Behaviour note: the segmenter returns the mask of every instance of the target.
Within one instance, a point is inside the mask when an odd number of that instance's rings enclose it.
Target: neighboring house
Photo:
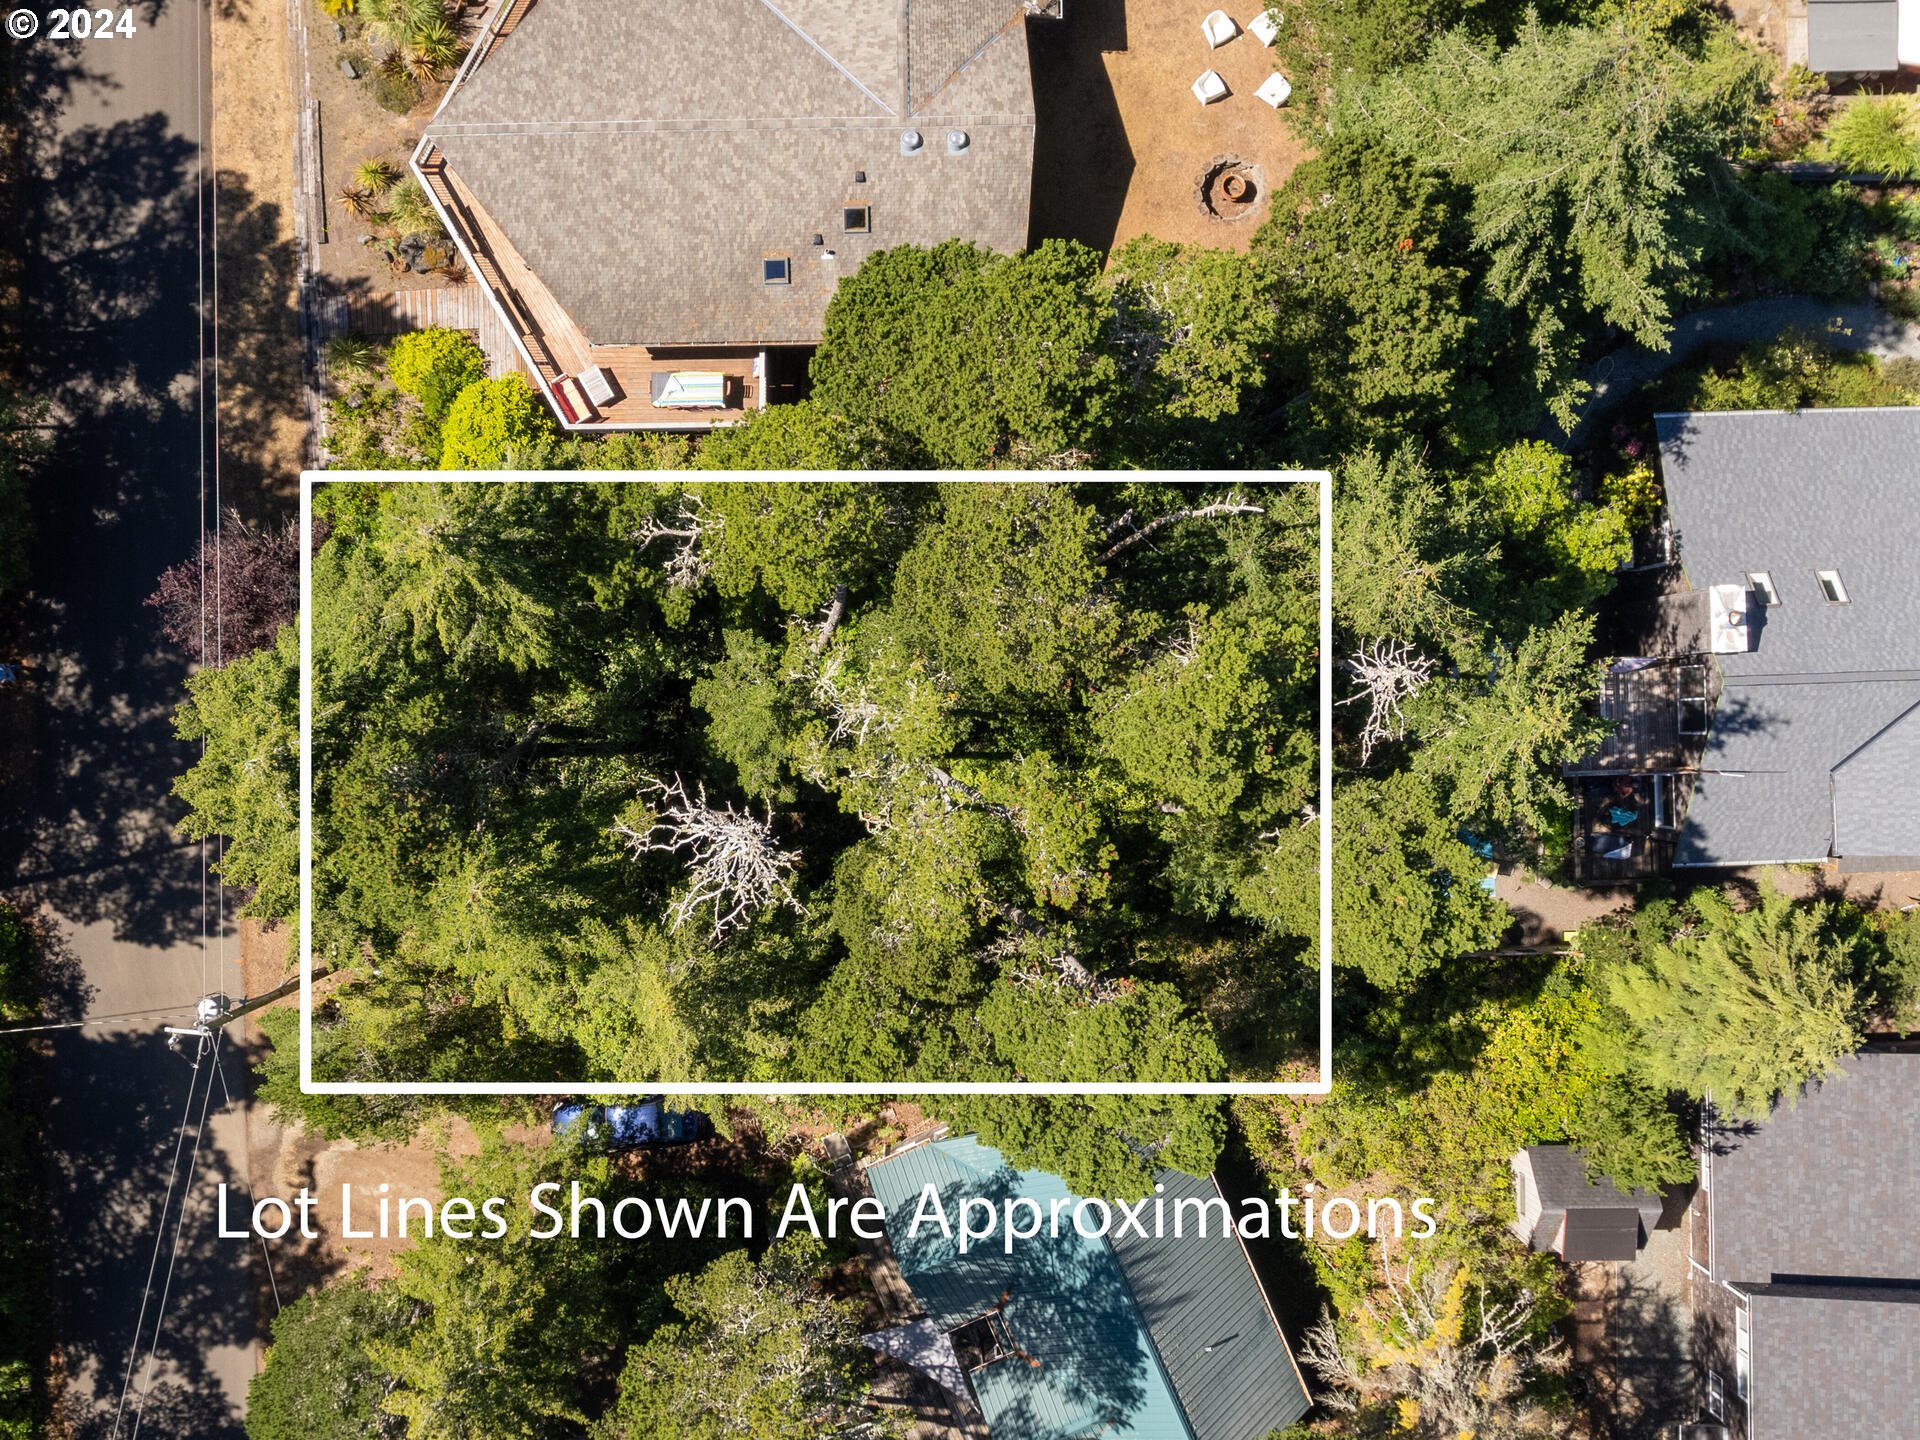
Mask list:
[[[1920,66],[1920,0],[1806,0],[1806,67],[1820,73],[1876,74]]]
[[[1700,1182],[1689,1214],[1689,1253],[1694,1272],[1695,1351],[1706,1414],[1727,1424],[1735,1440],[1913,1440],[1920,1387],[1920,1231],[1912,1216],[1920,1173],[1920,1049],[1883,1047],[1844,1059],[1841,1073],[1811,1086],[1757,1127],[1708,1117],[1699,1146]]]
[[[1607,681],[1603,709],[1620,727],[1596,755],[1568,770],[1583,782],[1579,848],[1584,879],[1632,878],[1660,867],[1738,867],[1772,863],[1831,862],[1843,874],[1920,867],[1920,593],[1920,407],[1671,414],[1656,417],[1673,552],[1687,587],[1670,597],[1647,654],[1618,662]]]
[[[1553,1253],[1570,1262],[1633,1260],[1662,1215],[1663,1197],[1640,1190],[1625,1190],[1608,1177],[1593,1178],[1582,1155],[1565,1145],[1539,1145],[1522,1148],[1511,1158],[1517,1212],[1512,1232],[1533,1250]]]
[[[1189,1218],[1182,1238],[1085,1238],[1063,1221],[1062,1236],[1017,1241],[1009,1256],[997,1237],[964,1253],[935,1227],[911,1228],[926,1186],[932,1185],[953,1214],[964,1197],[1032,1198],[1044,1208],[1072,1196],[1058,1176],[1010,1168],[999,1152],[968,1137],[919,1145],[867,1168],[866,1179],[887,1212],[888,1239],[923,1317],[867,1338],[867,1345],[911,1366],[943,1388],[963,1411],[977,1411],[996,1440],[1260,1440],[1306,1414],[1311,1400],[1242,1243],[1215,1220],[1204,1237]],[[1158,1176],[1169,1211],[1177,1199],[1223,1208],[1215,1183],[1168,1171]]]
[[[769,361],[818,342],[834,285],[876,249],[961,238],[1004,252],[1027,244],[1036,125],[1025,17],[1046,11],[1047,0],[711,0],[692,6],[560,0],[499,0],[414,154],[413,167],[567,429],[702,428],[768,402]]]

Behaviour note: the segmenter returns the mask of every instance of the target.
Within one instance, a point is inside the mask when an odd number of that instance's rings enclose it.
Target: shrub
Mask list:
[[[459,394],[468,386],[486,378],[487,362],[485,354],[467,332],[445,328],[431,328],[401,335],[393,343],[388,354],[388,372],[393,385],[403,393],[419,399],[430,421],[440,421]]]
[[[440,469],[495,469],[554,437],[557,428],[545,406],[522,375],[514,374],[497,379],[480,381],[464,388],[448,409],[442,431],[443,443]]]
[[[408,176],[392,187],[383,198],[386,223],[397,232],[404,234],[442,231],[440,221],[418,180]]]
[[[419,82],[402,66],[396,69],[384,65],[375,69],[371,78],[375,100],[383,108],[397,115],[406,115],[421,101],[422,91]]]
[[[354,184],[369,195],[381,196],[391,189],[399,177],[398,172],[392,163],[383,158],[369,158],[359,163],[354,170]]]
[[[1840,110],[1831,121],[1827,136],[1827,152],[1836,161],[1854,171],[1901,179],[1920,178],[1920,113],[1908,97],[1861,96]]]
[[[374,374],[380,358],[379,346],[372,339],[358,332],[346,332],[329,338],[324,348],[325,365],[330,377],[338,382],[369,378]]]

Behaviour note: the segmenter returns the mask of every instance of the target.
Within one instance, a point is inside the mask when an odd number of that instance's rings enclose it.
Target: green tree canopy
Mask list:
[[[1831,1073],[1841,1058],[1858,1048],[1865,1005],[1856,980],[1865,967],[1865,938],[1828,902],[1796,903],[1768,884],[1749,908],[1739,911],[1718,892],[1698,891],[1690,899],[1700,925],[1649,946],[1637,960],[1612,967],[1603,974],[1605,994],[1633,1026],[1635,1055],[1648,1082],[1712,1101],[1725,1113],[1743,1119],[1764,1120],[1778,1097],[1791,1104],[1804,1083]]]
[[[838,285],[825,315],[823,342],[812,360],[815,400],[826,409],[874,426],[922,463],[950,467],[982,466],[1006,459],[1041,461],[1091,447],[1113,421],[1120,374],[1107,337],[1099,255],[1073,242],[1047,239],[1032,252],[998,257],[961,241],[877,252]]]

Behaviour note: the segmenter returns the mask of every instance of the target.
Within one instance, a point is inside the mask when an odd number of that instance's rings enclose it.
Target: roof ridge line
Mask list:
[[[909,118],[917,118],[926,114],[926,107],[930,106],[983,54],[995,44],[1006,38],[1014,24],[1025,25],[1027,13],[1024,4],[1017,3],[1012,17],[995,30],[984,40],[929,94],[921,105],[916,105],[912,94],[911,43],[906,46],[907,84],[904,99]]]
[[[1838,772],[1888,734],[1920,711],[1920,700],[1902,711],[1830,767],[1830,779],[1837,777]]]
[[[884,111],[888,117],[899,119],[897,112],[870,89],[834,55],[771,0],[760,0],[761,4],[799,37],[846,79]]]
[[[670,134],[691,134],[744,130],[795,130],[852,129],[892,130],[898,123],[897,117],[864,114],[844,116],[777,117],[744,115],[719,119],[690,120],[658,117],[640,117],[535,121],[483,121],[459,122],[427,130],[428,137],[449,137],[510,135],[531,136],[627,131],[647,131]],[[967,116],[969,128],[978,131],[1002,128],[1032,128],[1032,118],[1015,115]]]

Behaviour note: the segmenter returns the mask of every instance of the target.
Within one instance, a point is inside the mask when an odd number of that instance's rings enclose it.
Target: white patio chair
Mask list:
[[[1291,92],[1290,83],[1283,74],[1275,72],[1264,81],[1255,92],[1257,97],[1272,107],[1278,109],[1288,102]]]
[[[1216,9],[1203,19],[1203,32],[1210,48],[1217,48],[1229,42],[1239,34],[1239,28],[1236,23],[1225,11]]]
[[[1275,43],[1280,27],[1269,10],[1263,8],[1253,17],[1246,22],[1245,30],[1260,42],[1263,46],[1270,47]]]
[[[1201,105],[1208,105],[1224,98],[1230,93],[1228,86],[1222,77],[1212,69],[1208,69],[1191,85],[1192,92]]]

